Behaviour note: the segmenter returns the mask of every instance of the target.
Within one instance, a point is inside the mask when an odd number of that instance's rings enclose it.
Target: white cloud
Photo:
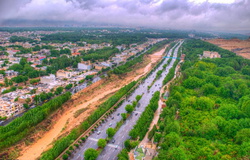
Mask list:
[[[225,0],[218,0],[215,1],[221,3],[209,3],[212,2],[216,2],[213,0],[195,0],[197,2],[189,2],[194,0],[26,0],[22,3],[18,0],[2,0],[0,7],[0,19],[44,20],[65,21],[89,22],[108,23],[126,25],[142,26],[157,27],[177,29],[224,29],[228,30],[233,29],[243,29],[250,28],[250,0],[237,0],[231,4],[224,4]],[[7,10],[1,13],[1,5],[6,7],[6,4],[10,4],[10,1],[15,2],[16,10]],[[235,0],[227,0],[227,2],[232,2]]]

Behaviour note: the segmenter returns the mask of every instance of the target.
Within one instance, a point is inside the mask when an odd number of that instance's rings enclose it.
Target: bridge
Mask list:
[[[162,58],[167,58],[176,59],[180,59],[180,57],[173,57],[165,56]]]

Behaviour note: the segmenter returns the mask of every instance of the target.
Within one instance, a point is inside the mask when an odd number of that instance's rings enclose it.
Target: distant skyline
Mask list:
[[[73,24],[82,25],[90,23],[91,24],[105,24],[135,27],[145,27],[165,29],[201,30],[214,31],[242,31],[242,32],[250,30],[250,0],[0,0],[0,26],[27,26],[54,25]]]

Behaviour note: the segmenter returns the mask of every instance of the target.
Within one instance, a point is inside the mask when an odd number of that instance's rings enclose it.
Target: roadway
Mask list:
[[[151,84],[155,77],[157,72],[163,68],[163,65],[167,63],[168,59],[167,57],[162,64],[146,79],[143,81],[127,99],[127,100],[123,102],[121,106],[106,119],[106,121],[99,126],[94,133],[89,136],[84,144],[79,147],[73,154],[73,159],[71,155],[72,160],[84,160],[84,153],[86,149],[91,148],[98,149],[97,143],[98,139],[102,138],[103,139],[107,138],[106,130],[111,127],[114,128],[117,122],[121,121],[121,113],[126,113],[125,108],[126,104],[131,104],[135,99],[136,95],[143,95],[139,102],[140,103],[140,107],[137,106],[132,114],[125,122],[121,127],[116,133],[113,138],[115,141],[114,143],[110,142],[107,145],[97,159],[98,160],[112,160],[117,159],[117,156],[124,147],[124,141],[130,138],[129,136],[129,132],[133,127],[136,123],[142,113],[152,97],[152,95],[162,87],[162,82],[165,77],[168,73],[170,68],[173,66],[175,59],[172,59],[170,63],[163,72],[159,79],[157,79],[148,92],[147,86]],[[176,57],[180,46],[183,42],[175,44],[179,46],[175,49],[173,57]],[[170,49],[166,56],[170,56],[173,49]]]

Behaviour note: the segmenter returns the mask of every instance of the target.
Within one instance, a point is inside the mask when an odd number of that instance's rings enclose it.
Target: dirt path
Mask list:
[[[210,40],[205,40],[208,42],[216,45],[220,47],[231,51],[247,59],[250,59],[250,39],[245,40],[235,39],[208,39]]]
[[[72,129],[78,125],[88,117],[96,108],[96,106],[105,101],[111,94],[115,92],[125,85],[131,82],[131,81],[139,79],[142,75],[146,74],[152,67],[161,57],[161,56],[165,50],[165,48],[145,58],[145,63],[142,63],[135,67],[135,71],[126,75],[125,77],[121,77],[115,76],[111,77],[105,82],[102,80],[88,87],[72,97],[73,101],[73,106],[70,106],[70,108],[64,112],[61,116],[54,120],[56,124],[52,124],[53,126],[49,131],[44,134],[41,138],[34,143],[24,148],[22,152],[20,157],[17,158],[20,160],[28,160],[26,159],[32,160],[36,159],[40,156],[42,152],[50,148],[52,142],[56,139],[63,134],[66,134]],[[75,118],[74,115],[77,110],[87,108],[87,110]]]

